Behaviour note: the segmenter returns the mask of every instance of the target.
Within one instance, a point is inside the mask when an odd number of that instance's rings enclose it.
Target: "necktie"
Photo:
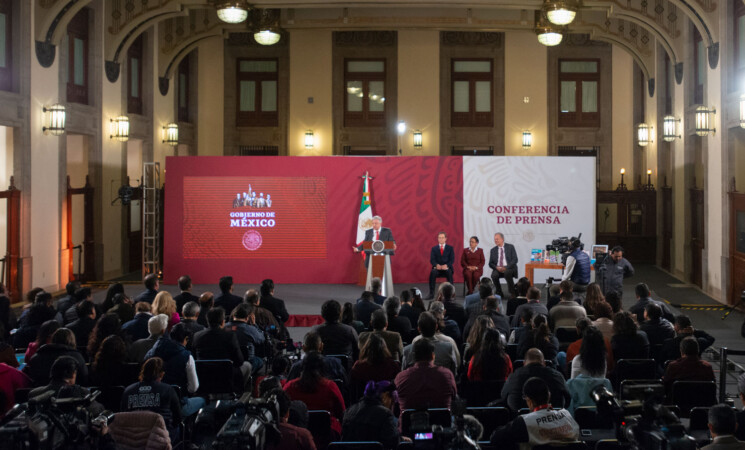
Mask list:
[[[497,264],[501,267],[505,266],[504,261],[504,251],[503,247],[500,247],[499,264]]]
[[[441,257],[444,253],[444,246],[440,246]]]
[[[375,236],[375,240],[379,240],[379,230],[376,230],[375,233],[376,233]]]

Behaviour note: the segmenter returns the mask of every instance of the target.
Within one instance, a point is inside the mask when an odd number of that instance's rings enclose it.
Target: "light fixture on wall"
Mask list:
[[[675,138],[680,138],[680,136],[677,132],[677,126],[680,120],[671,115],[668,115],[663,118],[663,140],[666,142],[671,142],[675,140]]]
[[[397,127],[397,131],[399,135],[403,135],[405,132],[407,127],[406,126],[406,122],[402,120],[398,122]]]
[[[523,131],[522,136],[522,147],[525,151],[526,150],[530,149],[532,146],[532,132],[528,131]]]
[[[651,131],[651,127],[645,123],[641,123],[637,125],[637,137],[638,145],[642,147],[648,146],[651,141],[651,137],[652,135]]]
[[[423,148],[423,139],[422,132],[419,130],[415,130],[413,134],[413,144],[414,148],[419,149]]]
[[[163,135],[162,142],[170,146],[177,146],[179,143],[179,133],[178,124],[172,122],[163,127]]]
[[[217,15],[220,20],[226,23],[235,24],[245,21],[248,15],[248,7],[245,1],[241,0],[235,0],[231,1],[219,1],[216,3]]]
[[[129,137],[129,120],[127,116],[121,115],[110,120],[110,138],[116,140],[120,142],[124,142],[128,141]]]
[[[577,3],[575,1],[567,0],[545,0],[542,9],[548,20],[555,25],[564,26],[570,24],[575,18],[577,13],[578,7]]]
[[[621,177],[621,181],[618,186],[617,185],[616,191],[626,191],[628,190],[626,185],[624,182],[625,168],[621,168],[620,171]]]
[[[717,111],[713,108],[709,109],[708,107],[704,106],[700,106],[696,108],[695,117],[695,130],[697,135],[703,137],[708,136],[709,133],[715,133],[716,129],[714,128],[712,123],[713,121],[712,117]]]
[[[59,104],[55,104],[43,108],[43,112],[45,113],[47,126],[43,126],[42,129],[44,133],[50,132],[49,133],[56,136],[62,135],[65,131],[65,125],[66,115],[65,106]]]
[[[745,94],[743,94],[740,98],[739,102],[740,116],[740,126],[741,128],[745,128]]]
[[[647,169],[647,175],[648,179],[647,180],[647,184],[643,186],[643,190],[649,191],[653,191],[655,190],[654,186],[651,182],[651,177],[652,171],[651,169]]]
[[[312,149],[314,146],[314,134],[313,130],[308,129],[305,133],[304,138],[304,145],[306,149]]]

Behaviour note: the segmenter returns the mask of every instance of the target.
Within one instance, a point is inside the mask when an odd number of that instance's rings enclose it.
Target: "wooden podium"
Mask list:
[[[390,257],[394,247],[394,241],[362,241],[363,252],[368,256],[369,260],[365,285],[367,291],[371,290],[371,280],[374,278],[380,278],[382,282],[382,290],[381,295],[388,297],[395,294],[394,293]]]

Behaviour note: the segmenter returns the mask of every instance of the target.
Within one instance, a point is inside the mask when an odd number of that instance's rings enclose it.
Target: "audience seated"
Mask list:
[[[398,333],[403,341],[408,341],[412,338],[413,330],[408,318],[400,316],[401,304],[400,298],[396,296],[391,296],[384,301],[383,308],[387,314],[388,324],[387,329],[388,331]]]
[[[645,307],[644,314],[645,321],[640,324],[640,329],[647,334],[650,346],[661,345],[663,344],[665,340],[675,338],[675,331],[672,323],[662,317],[662,309],[658,304],[650,303]]]
[[[65,289],[67,294],[57,299],[56,308],[57,313],[55,319],[61,324],[65,324],[64,318],[65,312],[72,306],[77,303],[75,296],[75,291],[81,287],[79,281],[74,280],[67,282]],[[2,317],[0,317],[0,320],[7,328],[8,324],[3,321]],[[2,316],[2,311],[0,314]]]
[[[50,370],[50,380],[48,384],[44,386],[38,387],[29,392],[29,398],[33,398],[50,391],[55,392],[55,396],[60,398],[79,397],[83,397],[90,393],[88,389],[82,387],[76,384],[77,376],[77,363],[75,359],[69,356],[61,356],[54,361]]]
[[[668,392],[671,392],[672,384],[676,381],[715,381],[714,373],[711,365],[707,362],[700,359],[698,343],[696,339],[692,337],[685,337],[680,344],[680,357],[667,365],[663,379]]]
[[[644,320],[644,312],[647,305],[651,303],[659,305],[662,310],[662,316],[670,322],[674,322],[674,317],[669,307],[665,303],[651,299],[651,293],[648,287],[645,283],[638,283],[635,288],[635,293],[637,302],[629,308],[629,312],[636,315],[637,322],[640,323]]]
[[[50,343],[42,346],[31,359],[26,360],[26,365],[23,370],[33,381],[35,386],[42,386],[49,383],[50,375],[50,371],[53,364],[60,356],[67,356],[73,358],[77,364],[77,380],[82,383],[86,383],[88,379],[88,370],[84,358],[76,349],[76,342],[75,337],[71,330],[64,328],[60,328],[53,333]]]
[[[198,304],[200,298],[191,293],[192,287],[192,278],[188,275],[184,275],[178,278],[178,285],[180,293],[173,298],[176,303],[177,312],[181,315],[183,321],[183,306],[190,302],[194,302]],[[191,317],[195,319],[195,316]]]
[[[125,293],[123,284],[117,282],[111,284],[107,289],[106,295],[104,301],[100,304],[100,309],[102,313],[108,313],[110,309],[114,307],[116,303],[115,304],[114,298],[116,294],[121,294]],[[125,322],[124,320],[121,322]]]
[[[193,351],[193,336],[197,333],[207,328],[196,321],[200,313],[199,303],[194,301],[188,301],[181,309],[182,313],[181,322],[178,324],[187,331],[190,337],[187,344],[187,348],[189,351]]]
[[[508,319],[506,316],[499,312],[499,299],[495,296],[489,296],[485,298],[480,306],[481,309],[477,314],[474,310],[470,315],[468,321],[463,330],[463,336],[467,337],[470,336],[470,330],[477,318],[483,316],[487,316],[491,319],[494,326],[502,335],[505,341],[510,337],[510,330],[511,330]]]
[[[355,314],[354,309],[354,305],[350,302],[345,302],[343,306],[342,305],[341,323],[350,326],[359,334],[365,331],[365,326],[361,321],[357,320]]]
[[[170,331],[174,325],[180,322],[180,317],[177,311],[176,303],[168,291],[162,291],[158,293],[153,301],[151,311],[153,315],[163,314],[168,317],[168,326],[167,330]]]
[[[354,308],[357,319],[361,322],[366,326],[368,326],[370,322],[371,314],[376,310],[381,309],[381,306],[375,303],[372,291],[364,291],[361,296],[361,297],[357,302]]]
[[[560,301],[551,309],[549,317],[552,330],[556,330],[557,327],[573,327],[577,319],[582,317],[586,317],[587,315],[585,308],[581,306],[574,300],[574,296],[572,291],[565,291],[560,293]]]
[[[257,376],[254,381],[253,393],[254,397],[260,397],[260,386],[263,380],[270,378],[276,380],[280,388],[284,386],[288,379],[289,370],[291,365],[289,359],[285,356],[276,356],[272,361],[265,375]],[[265,388],[263,392],[267,391]]]
[[[257,327],[262,330],[279,329],[280,325],[276,318],[271,311],[264,307],[261,301],[261,299],[257,291],[253,289],[246,290],[244,297],[244,302],[254,307],[252,311],[255,318],[255,322]]]
[[[693,337],[697,340],[699,347],[699,355],[715,342],[715,338],[705,331],[694,328],[689,317],[685,315],[680,315],[675,318],[674,327],[676,335],[674,338],[664,341],[661,353],[661,361],[665,361],[678,359],[681,356],[679,350],[681,341],[687,337]]]
[[[465,296],[463,305],[467,318],[470,318],[472,312],[479,313],[482,309],[483,301],[488,297],[494,295],[494,284],[490,277],[482,277],[476,287],[475,285],[475,292]],[[506,310],[502,308],[501,298],[499,298],[499,308],[500,312],[504,312]]]
[[[323,376],[324,364],[323,356],[315,351],[307,354],[304,360],[300,377],[290,381],[284,386],[284,390],[291,399],[303,401],[310,410],[322,410],[329,411],[331,415],[331,428],[337,439],[341,434],[341,420],[344,414],[345,408],[344,400],[338,387],[334,382]]]
[[[18,319],[18,326],[23,327],[26,321],[26,317],[28,313],[30,308],[34,305],[36,296],[39,293],[44,291],[42,288],[36,287],[26,293],[23,299],[25,303],[24,303],[22,307],[22,311]]]
[[[619,312],[614,317],[614,335],[611,340],[612,351],[616,362],[622,359],[645,359],[649,358],[649,342],[646,333],[639,331],[637,325],[630,312]]]
[[[126,323],[133,319],[135,315],[135,311],[132,300],[124,293],[118,293],[113,296],[112,302],[113,306],[107,312],[107,314],[117,315],[121,323]]]
[[[401,439],[396,419],[392,411],[397,398],[396,386],[389,381],[369,381],[365,387],[363,399],[350,407],[345,414],[343,422],[341,440],[348,442],[380,441],[385,449],[395,449]]]
[[[89,342],[89,338],[96,324],[97,313],[93,303],[90,301],[84,300],[75,307],[79,318],[65,326],[75,334],[76,341],[82,344],[86,344]]]
[[[545,305],[540,302],[541,294],[539,289],[535,287],[530,287],[527,291],[527,302],[516,308],[512,321],[511,326],[515,327],[519,326],[519,321],[524,309],[533,309],[533,317],[540,315],[548,316],[548,311]]]
[[[39,327],[35,341],[29,343],[25,353],[25,360],[27,361],[31,359],[39,348],[44,345],[49,343],[54,332],[56,332],[60,327],[60,323],[53,319],[46,321]]]
[[[277,450],[317,450],[311,434],[307,429],[291,424],[290,419],[291,401],[288,395],[280,388],[267,392],[267,396],[275,396],[279,407],[279,422],[278,427],[281,434],[281,441],[272,449]]]
[[[557,363],[557,358],[559,351],[559,344],[558,340],[550,331],[545,314],[534,315],[532,322],[532,330],[522,335],[517,348],[517,357],[521,359],[530,348],[535,348],[539,349],[547,360]]]
[[[507,301],[506,314],[508,316],[512,316],[516,315],[517,308],[528,302],[527,301],[527,294],[531,284],[527,277],[522,277],[516,282],[515,286],[516,296],[512,298]]]
[[[550,312],[558,303],[562,301],[562,295],[567,296],[569,295],[566,293],[572,293],[571,297],[573,301],[579,305],[581,303],[580,299],[574,296],[573,292],[574,284],[571,280],[567,279],[560,282],[558,287],[559,291],[558,295],[552,297],[548,300],[546,306]]]
[[[585,296],[585,300],[583,304],[587,315],[593,316],[597,316],[596,311],[596,305],[601,303],[605,303],[605,298],[602,292],[601,286],[598,283],[594,282],[588,285]]]
[[[207,312],[214,307],[214,296],[212,292],[205,292],[199,297],[199,301],[200,311],[197,320],[198,323],[206,328],[209,326],[207,320]]]
[[[456,322],[460,330],[463,330],[466,323],[466,317],[464,307],[457,303],[455,296],[455,288],[452,283],[444,283],[439,287],[439,292],[441,295],[441,300],[445,308],[445,317]]]
[[[593,377],[581,372],[580,374],[566,381],[567,389],[571,398],[570,404],[567,408],[572,415],[578,408],[584,406],[596,407],[596,404],[592,396],[592,392],[596,387],[601,385],[605,387],[609,392],[613,392],[612,385],[609,379],[604,377]]]
[[[76,290],[74,294],[74,301],[65,311],[63,315],[63,322],[66,326],[74,321],[78,319],[77,307],[81,302],[85,301],[92,302],[92,293],[90,288],[85,287],[81,287]],[[97,316],[99,311],[97,310]]]
[[[599,302],[594,305],[594,314],[595,320],[591,323],[602,332],[604,337],[609,341],[611,340],[614,333],[613,330],[613,320],[612,322],[613,311],[610,305],[606,302]]]
[[[135,297],[135,303],[140,302],[147,302],[148,304],[152,304],[158,292],[159,287],[159,280],[157,274],[149,274],[144,277],[143,283],[145,287],[145,290]]]
[[[540,350],[531,347],[525,354],[524,366],[516,370],[508,378],[501,392],[501,398],[513,412],[517,412],[521,408],[528,406],[523,398],[523,386],[527,380],[533,377],[537,377],[546,382],[551,393],[552,402],[555,407],[563,407],[569,404],[570,398],[563,375],[555,369],[545,366],[545,362],[544,357]]]
[[[363,386],[369,381],[374,381],[393,380],[400,370],[400,363],[393,358],[383,337],[374,333],[369,335],[363,344],[361,339],[360,359],[355,362],[350,373],[350,380],[357,386]]]
[[[123,386],[128,384],[132,380],[126,378],[127,373],[124,367],[126,363],[127,353],[127,349],[124,342],[120,336],[116,335],[112,335],[105,338],[94,358],[91,367],[91,375],[92,385],[103,387],[114,386]]]
[[[463,356],[463,364],[467,367],[472,357],[478,352],[482,345],[485,331],[490,328],[494,328],[494,324],[490,316],[484,315],[477,316],[470,330],[464,347]]]
[[[269,310],[282,327],[289,318],[289,315],[286,309],[284,301],[278,298],[274,297],[275,283],[270,279],[263,280],[260,288],[261,296],[261,306]]]
[[[47,321],[54,320],[56,315],[56,310],[52,305],[53,299],[51,294],[45,291],[41,291],[36,294],[33,303],[25,313],[20,321],[20,326],[31,327],[38,327]]]
[[[436,364],[436,348],[437,342],[426,336],[422,328],[422,320],[434,321],[430,314],[424,313],[420,317],[419,322],[423,337],[413,342],[410,358],[413,363],[410,367],[404,370],[396,376],[395,382],[398,392],[400,410],[427,408],[449,408],[457,393],[455,378],[452,371]]]
[[[164,375],[164,365],[162,359],[156,357],[148,359],[143,365],[139,377],[139,381],[126,387],[121,402],[121,411],[139,411],[143,410],[158,413],[163,417],[173,443],[178,441],[179,424],[182,419],[180,402],[177,394],[171,385],[161,382]]]
[[[517,416],[512,422],[495,430],[492,434],[490,441],[494,445],[518,447],[517,443],[527,443],[531,446],[574,441],[579,439],[579,426],[566,409],[554,410],[550,401],[555,400],[552,395],[551,386],[543,379],[539,377],[529,377],[521,387],[521,394],[525,399],[527,406],[531,412],[527,414]]]
[[[456,373],[460,356],[455,342],[450,338],[442,334],[437,332],[437,321],[434,315],[428,312],[420,314],[418,324],[418,328],[420,335],[415,338],[412,343],[404,348],[404,353],[401,366],[403,370],[413,366],[416,362],[414,351],[414,344],[421,340],[429,341],[434,347],[434,364],[448,369],[454,374]]]
[[[390,354],[395,360],[400,361],[403,354],[403,347],[401,335],[399,333],[387,330],[388,324],[388,317],[384,310],[376,310],[372,315],[370,325],[373,331],[368,332],[364,332],[359,335],[359,348],[365,345],[370,336],[376,335],[382,338]]]
[[[529,333],[532,329],[533,309],[524,309],[519,320],[519,327],[513,328],[510,335],[508,339],[508,344],[516,344],[522,340],[525,333]]]
[[[219,283],[219,288],[221,292],[214,299],[214,307],[221,307],[227,313],[229,313],[244,300],[237,296],[232,294],[234,282],[232,276],[225,276],[220,278]]]
[[[303,401],[296,400],[290,400],[288,423],[295,426],[308,429],[309,418],[308,409]],[[281,381],[278,377],[272,376],[264,378],[258,387],[258,398],[265,398],[270,395],[272,391],[276,389],[284,391],[283,388],[287,380]]]
[[[399,314],[400,316],[408,318],[411,324],[412,329],[412,333],[416,333],[415,328],[418,322],[419,315],[426,310],[422,298],[421,291],[415,287],[401,293],[401,297],[402,305]]]
[[[582,341],[579,353],[571,362],[571,379],[583,374],[592,378],[606,378],[607,366],[607,350],[605,340],[602,334],[597,328],[590,326],[585,329],[582,337]]]
[[[149,335],[148,328],[148,322],[152,315],[150,312],[151,308],[150,304],[146,302],[139,302],[135,304],[135,315],[133,319],[123,324],[121,328],[122,332],[133,342],[145,338]]]
[[[326,355],[335,355],[339,354],[348,356],[353,360],[357,359],[359,353],[358,344],[358,336],[356,332],[352,327],[340,323],[339,320],[341,316],[341,305],[336,300],[329,300],[323,303],[321,310],[321,315],[325,322],[322,324],[314,326],[312,330],[319,334],[323,342],[323,353]]]
[[[324,344],[319,334],[314,331],[310,331],[305,335],[302,349],[304,353],[302,359],[293,363],[291,368],[287,377],[288,380],[296,379],[300,376],[305,357],[311,353],[319,353],[322,357],[322,375],[327,378],[332,380],[339,379],[347,382],[347,377],[346,372],[347,368],[343,367],[339,359],[332,357],[328,357],[323,355]]]
[[[371,279],[370,286],[370,291],[373,296],[373,302],[378,305],[382,307],[383,304],[386,298],[385,296],[381,295],[382,289],[382,281],[379,277],[375,277]]]
[[[612,311],[614,315],[617,313],[622,311],[622,301],[620,293],[616,292],[608,292],[606,295],[606,301],[611,307]]]
[[[144,362],[146,354],[154,345],[157,340],[166,332],[168,324],[168,317],[164,314],[158,314],[149,319],[148,324],[149,336],[144,339],[137,340],[130,346],[128,356],[128,361],[140,363]]]
[[[19,389],[23,389],[31,387],[33,381],[29,377],[19,370],[4,363],[0,363],[0,393],[4,399],[4,401],[0,401],[0,418],[2,418],[6,412],[12,408],[15,403],[15,392]]]
[[[249,362],[245,361],[236,334],[228,331],[224,329],[225,323],[225,312],[222,307],[215,307],[207,313],[207,319],[209,324],[209,328],[198,333],[194,337],[194,349],[198,360],[208,360],[227,359],[233,362],[235,375],[237,376],[239,371],[245,383],[250,376],[251,372],[251,366]]]
[[[574,359],[580,352],[583,340],[584,333],[590,326],[594,326],[592,321],[591,323],[588,318],[579,318],[576,323],[577,335],[581,338],[569,345],[566,351],[566,361],[569,366]],[[615,362],[611,342],[611,338],[602,337],[606,348],[606,368],[607,372],[611,372],[615,366]]]
[[[467,375],[468,381],[506,380],[513,370],[512,363],[509,356],[505,352],[503,344],[503,337],[498,329],[494,328],[485,328],[484,333],[483,340],[479,348],[470,360],[468,366]]]
[[[225,329],[236,334],[241,349],[244,355],[244,359],[250,363],[254,373],[260,370],[264,364],[263,360],[256,354],[256,349],[264,345],[265,341],[264,335],[255,324],[255,316],[251,311],[253,306],[243,303],[233,309],[231,322],[225,324]]]
[[[561,300],[560,296],[561,292],[561,286],[556,284],[551,284],[548,289],[548,298],[546,301],[546,305],[549,313],[553,307]],[[569,280],[563,280],[566,281],[572,282]]]
[[[100,345],[106,337],[113,335],[121,335],[121,325],[117,316],[111,315],[103,315],[98,320],[87,340],[87,355],[92,359],[96,354]]]
[[[450,337],[459,349],[462,343],[462,336],[461,329],[455,320],[450,319],[446,317],[446,312],[444,304],[440,300],[436,300],[429,303],[429,311],[437,320],[438,331],[445,336]]]
[[[736,429],[738,424],[736,416],[735,410],[729,406],[724,404],[721,404],[710,407],[708,414],[708,427],[713,440],[712,444],[702,447],[702,450],[741,450],[745,449],[745,442],[738,440],[735,436]]]

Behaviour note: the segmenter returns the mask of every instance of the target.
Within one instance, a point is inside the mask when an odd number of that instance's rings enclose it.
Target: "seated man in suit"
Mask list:
[[[434,299],[434,294],[435,282],[437,277],[446,277],[449,283],[453,284],[453,265],[455,257],[453,247],[446,244],[447,236],[446,232],[439,232],[437,238],[439,244],[431,248],[430,256],[431,270],[429,280],[429,295],[427,299]]]
[[[513,245],[504,242],[504,236],[500,231],[494,235],[495,248],[494,246],[490,252],[489,266],[492,270],[491,277],[495,286],[495,293],[505,299],[500,282],[500,277],[506,280],[508,289],[511,296],[515,298],[514,278],[517,278],[518,274],[517,266],[518,260],[517,254]]]

